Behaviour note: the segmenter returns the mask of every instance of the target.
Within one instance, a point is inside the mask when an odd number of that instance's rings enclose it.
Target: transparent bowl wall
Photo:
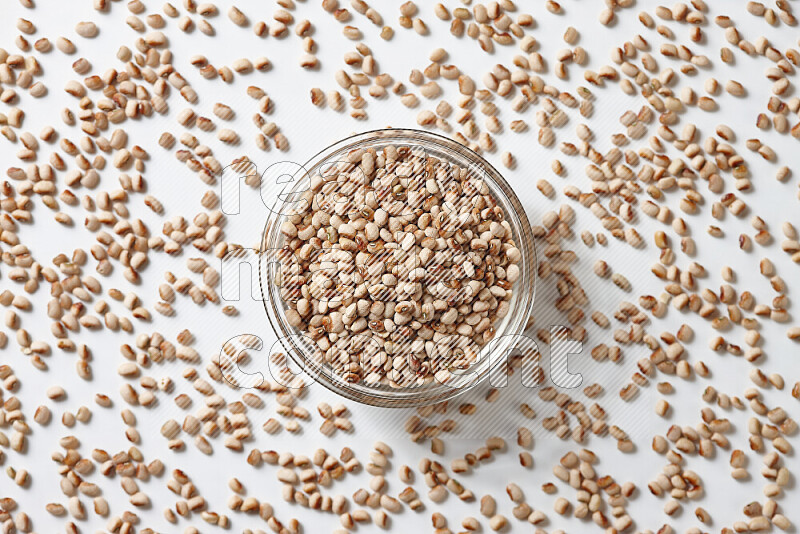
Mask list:
[[[482,350],[480,359],[469,368],[469,374],[444,384],[435,381],[425,385],[398,389],[385,385],[372,386],[362,383],[349,383],[331,369],[315,360],[313,341],[299,336],[301,332],[288,324],[285,315],[286,305],[283,301],[273,272],[263,267],[259,269],[263,301],[269,321],[286,353],[294,362],[316,381],[343,397],[369,405],[385,407],[405,407],[422,406],[449,400],[476,385],[489,376],[492,368],[504,362],[502,356],[508,356],[516,344],[512,336],[522,334],[531,315],[536,273],[536,257],[532,232],[523,208],[510,186],[490,164],[475,152],[447,138],[424,131],[401,129],[388,129],[365,132],[342,140],[321,151],[304,165],[302,171],[297,171],[273,207],[265,227],[263,244],[268,249],[274,250],[284,246],[284,236],[279,230],[286,217],[282,214],[294,199],[290,193],[306,191],[310,179],[329,163],[345,159],[348,153],[359,148],[374,148],[378,151],[387,145],[421,147],[431,156],[471,169],[482,169],[485,180],[513,231],[513,239],[521,253],[520,276],[514,286],[508,315],[492,324],[496,332],[493,340],[483,348],[491,347],[491,351]]]

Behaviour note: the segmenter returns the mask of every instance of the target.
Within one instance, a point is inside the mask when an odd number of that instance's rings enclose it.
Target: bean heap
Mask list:
[[[495,336],[495,323],[508,314],[514,284],[520,275],[520,251],[515,245],[510,224],[478,171],[426,155],[422,149],[390,146],[380,149],[354,149],[343,161],[327,165],[311,178],[309,187],[280,229],[287,241],[281,263],[282,295],[289,305],[285,315],[290,325],[304,331],[315,343],[314,359],[330,366],[347,381],[399,387],[451,380],[451,368],[464,369],[477,361],[480,349]]]

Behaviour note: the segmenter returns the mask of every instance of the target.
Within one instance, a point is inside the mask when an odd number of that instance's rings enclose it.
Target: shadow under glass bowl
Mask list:
[[[293,362],[316,381],[345,398],[369,405],[384,407],[417,407],[449,400],[473,387],[489,376],[490,372],[505,361],[516,346],[527,325],[533,306],[536,272],[536,255],[531,227],[520,201],[501,174],[478,154],[454,141],[431,132],[409,129],[385,129],[365,132],[343,139],[318,153],[302,167],[297,166],[288,180],[283,180],[286,185],[273,206],[264,229],[262,245],[264,250],[278,250],[285,246],[285,236],[280,230],[289,210],[301,193],[309,188],[310,179],[332,163],[345,159],[350,152],[362,148],[373,148],[378,151],[390,145],[424,150],[427,155],[483,174],[483,178],[513,231],[512,238],[520,252],[520,276],[514,285],[508,314],[492,324],[495,330],[494,338],[481,350],[479,359],[454,379],[443,384],[435,380],[430,383],[399,388],[384,384],[372,385],[361,382],[349,382],[329,366],[314,357],[316,346],[313,340],[288,323],[286,316],[287,305],[282,298],[274,263],[267,265],[262,253],[259,274],[262,298],[268,319],[282,347]]]

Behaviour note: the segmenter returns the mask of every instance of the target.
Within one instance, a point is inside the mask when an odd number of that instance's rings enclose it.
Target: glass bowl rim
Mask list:
[[[292,191],[303,190],[298,188],[335,154],[345,154],[364,143],[396,139],[401,143],[431,144],[451,154],[450,163],[483,166],[493,196],[497,197],[498,192],[504,197],[500,203],[505,210],[510,204],[513,212],[516,247],[521,251],[520,267],[521,275],[514,287],[518,298],[523,297],[523,302],[517,301],[509,310],[507,318],[513,313],[521,315],[514,323],[512,331],[505,331],[485,345],[482,349],[505,337],[521,335],[525,331],[532,312],[537,274],[537,256],[533,232],[525,211],[515,192],[499,171],[478,153],[451,139],[429,131],[406,128],[387,128],[360,132],[341,139],[327,146],[308,159],[299,171],[303,176],[292,185]],[[366,392],[356,391],[354,386],[329,376],[322,369],[327,368],[307,358],[302,347],[291,339],[303,333],[287,324],[283,303],[272,297],[272,290],[265,286],[272,285],[264,265],[259,265],[259,281],[264,308],[271,326],[286,354],[305,374],[331,391],[350,400],[372,406],[398,408],[420,407],[450,400],[474,388],[488,377],[503,363],[502,358],[487,364],[476,379],[461,387],[454,387],[443,384],[423,386],[419,388],[402,388],[380,391],[370,386],[361,386]],[[286,216],[280,211],[291,200],[282,200],[279,195],[270,210],[261,239],[262,247],[279,243],[280,226]],[[502,350],[507,354],[516,344],[512,337],[491,351]]]

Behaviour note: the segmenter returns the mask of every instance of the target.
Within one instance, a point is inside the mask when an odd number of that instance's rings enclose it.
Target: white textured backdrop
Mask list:
[[[532,224],[539,224],[543,214],[566,203],[575,209],[574,237],[561,243],[579,256],[574,269],[588,296],[585,355],[571,358],[571,368],[607,388],[597,401],[607,408],[610,422],[628,430],[637,450],[620,453],[613,438],[590,436],[582,446],[543,431],[540,421],[553,410],[529,390],[502,390],[498,401],[489,405],[478,391],[476,420],[494,423],[508,449],[457,478],[478,497],[491,493],[514,532],[532,531],[532,525],[513,518],[505,484],[520,484],[532,509],[545,511],[544,531],[583,532],[600,529],[590,521],[556,515],[552,504],[560,495],[575,503],[575,491],[551,474],[561,455],[584,446],[598,453],[597,472],[638,486],[626,507],[638,530],[657,530],[665,523],[682,532],[693,526],[715,532],[745,518],[742,505],[763,500],[762,453],[749,451],[747,424],[752,411],[709,406],[699,397],[707,385],[742,399],[752,365],[740,357],[708,350],[708,340],[717,334],[745,348],[742,326],[718,333],[698,315],[669,308],[664,319],[651,318],[645,329],[655,337],[689,323],[694,331],[685,359],[706,362],[711,376],[686,380],[658,373],[632,402],[622,402],[616,394],[650,351],[644,345],[623,345],[621,362],[594,364],[587,354],[598,342],[613,345],[614,312],[622,299],[638,304],[639,295],[661,295],[665,284],[650,273],[650,266],[659,260],[652,233],[662,228],[671,238],[681,270],[694,260],[707,269],[697,285],[718,291],[724,264],[734,268],[737,294],[749,289],[759,303],[770,305],[775,293],[759,270],[759,260],[769,257],[794,298],[799,269],[780,248],[782,222],[799,223],[796,173],[781,183],[774,178],[782,165],[798,170],[798,138],[755,126],[756,114],[766,113],[773,82],[764,75],[776,63],[761,55],[748,55],[729,43],[713,17],[727,14],[751,44],[763,35],[780,54],[797,45],[797,28],[749,14],[745,1],[710,3],[699,44],[689,41],[690,23],[655,19],[675,33],[671,40],[640,24],[638,12],[654,13],[657,3],[641,1],[618,11],[611,26],[598,23],[603,2],[563,1],[561,14],[548,13],[543,2],[521,2],[511,17],[530,12],[536,21],[526,32],[534,36],[549,71],[539,75],[561,91],[573,92],[582,85],[592,90],[594,112],[587,118],[568,108],[569,122],[555,129],[556,145],[548,149],[537,142],[536,112],[542,109],[543,94],[522,112],[512,111],[509,98],[493,97],[504,132],[493,136],[498,149],[483,155],[505,175],[524,205]],[[185,450],[171,451],[159,431],[164,421],[196,411],[205,400],[181,374],[192,366],[201,375],[224,341],[245,332],[260,336],[268,348],[275,341],[260,303],[243,298],[234,317],[223,316],[220,304],[196,305],[179,294],[173,318],[152,311],[165,270],[200,280],[186,269],[186,258],[204,255],[212,266],[219,261],[188,246],[176,257],[153,251],[136,287],[123,279],[118,262],[109,278],[96,275],[104,287],[136,292],[154,317],[151,322],[134,321],[134,334],[84,328],[69,337],[90,347],[93,379],[85,382],[75,374],[76,354],[57,349],[45,311],[50,292],[47,281],[31,297],[32,310],[19,312],[20,327],[52,347],[41,372],[19,348],[14,326],[0,327],[9,339],[0,357],[19,380],[19,390],[1,392],[4,402],[17,395],[29,430],[23,454],[0,443],[0,463],[7,469],[28,470],[30,480],[20,488],[8,477],[0,478],[0,496],[17,500],[9,515],[29,514],[34,532],[62,532],[72,520],[81,532],[103,531],[108,520],[91,512],[91,497],[81,496],[88,518],[80,520],[46,514],[45,503],[68,503],[59,486],[59,465],[50,459],[63,436],[77,435],[83,457],[97,447],[112,454],[130,447],[119,412],[128,407],[118,392],[125,380],[117,374],[122,343],[134,344],[136,334],[159,332],[172,343],[180,330],[190,329],[203,363],[170,362],[145,366],[141,375],[175,380],[175,390],[156,393],[156,406],[133,407],[145,462],[162,459],[166,473],[138,483],[152,503],[142,510],[130,505],[117,477],[106,477],[96,469],[84,478],[100,487],[111,506],[110,518],[131,509],[139,516],[136,531],[181,532],[192,524],[202,532],[216,531],[196,513],[171,525],[161,513],[180,499],[165,487],[173,469],[183,469],[206,500],[208,510],[229,516],[231,531],[269,529],[258,516],[229,510],[227,481],[235,475],[245,486],[246,494],[271,503],[279,520],[300,519],[305,533],[331,532],[340,527],[337,516],[283,502],[275,466],[249,467],[245,458],[252,448],[310,455],[319,447],[335,455],[349,445],[365,465],[375,439],[385,439],[393,448],[386,491],[395,496],[405,487],[396,476],[397,468],[431,455],[429,442],[411,443],[402,428],[407,414],[347,404],[355,431],[323,437],[315,405],[338,399],[313,383],[300,403],[313,414],[298,433],[265,434],[260,425],[275,414],[275,394],[263,394],[265,407],[247,410],[254,436],[239,453],[224,448],[224,434],[209,439],[215,452],[209,457],[199,452],[187,434]],[[213,132],[189,129],[224,165],[245,154],[261,169],[281,160],[302,162],[326,146],[351,133],[386,127],[416,127],[417,113],[447,99],[455,107],[459,95],[456,82],[439,79],[443,96],[427,101],[407,79],[411,69],[425,69],[430,52],[441,46],[449,53],[444,63],[456,65],[482,88],[482,76],[498,62],[513,70],[512,57],[522,53],[515,43],[485,54],[473,38],[452,36],[429,4],[420,3],[418,16],[427,23],[428,36],[398,26],[399,2],[375,2],[374,7],[395,31],[392,40],[381,40],[380,29],[347,5],[381,72],[390,74],[421,99],[418,108],[406,109],[394,93],[374,100],[363,86],[366,120],[310,103],[309,88],[341,91],[333,76],[356,43],[342,36],[342,26],[314,0],[300,2],[290,11],[296,21],[311,20],[319,68],[305,71],[299,65],[303,45],[292,24],[284,38],[254,36],[253,24],[262,20],[272,25],[277,3],[242,1],[237,5],[250,20],[246,27],[235,26],[226,15],[229,3],[218,3],[220,14],[208,18],[216,35],[180,31],[177,20],[164,16],[173,65],[199,94],[192,107],[173,89],[167,99],[169,112],[108,127],[127,130],[129,147],[139,145],[149,153],[142,172],[148,191],[164,204],[163,216],[146,209],[142,193],[129,193],[126,206],[156,237],[167,219],[180,214],[190,220],[204,210],[199,201],[209,187],[175,158],[157,142],[161,132],[184,133],[175,116],[185,107],[241,134],[239,146],[224,145]],[[694,257],[680,253],[675,231],[639,212],[647,194],[637,194],[635,225],[646,244],[638,250],[610,236],[590,212],[562,194],[568,183],[587,192],[586,158],[561,155],[558,142],[577,142],[576,127],[583,122],[593,131],[592,145],[602,154],[612,148],[610,135],[627,131],[618,118],[627,110],[639,111],[646,99],[624,94],[615,80],[598,87],[585,83],[583,71],[611,64],[610,51],[639,34],[648,41],[659,70],[675,69],[674,92],[690,86],[701,96],[706,79],[737,80],[746,87],[746,97],[735,97],[720,89],[713,113],[688,105],[673,128],[678,134],[686,123],[697,125],[699,144],[723,123],[737,133],[731,144],[750,167],[751,191],[737,192],[731,172],[724,172],[725,193],[734,192],[749,205],[742,215],[713,220],[710,207],[718,198],[699,177],[694,182],[704,200],[694,216],[679,211],[680,190],[667,191],[660,202],[685,219],[698,249]],[[78,100],[62,91],[67,81],[84,79],[70,68],[80,56],[89,59],[92,76],[125,67],[115,56],[120,45],[134,49],[140,33],[126,25],[127,3],[113,0],[105,13],[94,10],[91,2],[38,1],[32,10],[10,0],[0,1],[0,46],[10,53],[36,57],[48,94],[38,99],[12,84],[0,84],[19,96],[0,105],[0,115],[17,106],[26,112],[16,136],[52,125],[59,133],[53,142],[39,141],[36,163],[45,164],[56,151],[74,168],[59,144],[65,138],[77,143],[84,133],[59,119],[63,107],[77,111]],[[713,459],[687,453],[683,466],[700,474],[705,490],[702,499],[683,501],[683,511],[670,518],[661,511],[666,499],[652,496],[646,487],[668,461],[650,449],[651,437],[673,425],[696,427],[704,405],[731,421],[730,448],[717,448]],[[31,223],[20,223],[18,237],[42,266],[51,266],[55,255],[94,245],[95,235],[83,227],[84,208],[58,203],[75,221],[71,228],[59,224],[37,194],[32,196]],[[762,390],[765,405],[799,413],[789,390],[798,379],[800,345],[786,338],[787,325],[760,318],[764,373],[782,373],[787,387]],[[481,517],[476,502],[461,502],[452,494],[440,506],[429,501],[421,473],[413,483],[426,507],[391,515],[391,531],[432,530],[430,514],[440,510],[455,533],[466,516]],[[225,241],[251,246],[258,242],[267,214],[255,190],[244,190],[240,215],[225,218]],[[257,102],[245,94],[250,85],[261,87],[272,98],[273,110],[264,117],[276,123],[289,142],[289,149],[261,151],[255,146]],[[198,53],[219,69],[239,58],[267,57],[273,66],[267,71],[234,76],[232,83],[203,79],[189,60]],[[466,425],[445,439],[445,453],[435,458],[448,468],[451,460],[481,447],[486,429],[473,427],[451,407],[447,415]],[[540,414],[526,423],[536,435],[533,469],[520,467],[515,435],[519,402],[529,402]],[[32,21],[37,30],[25,40],[68,38],[76,44],[76,53],[21,51],[15,41],[19,17]],[[576,28],[589,59],[585,66],[569,64],[567,80],[553,75],[556,53],[570,46],[561,39],[568,25]],[[684,61],[658,53],[665,41],[684,45],[710,59],[711,66],[691,75],[679,74]],[[539,282],[535,307],[537,329],[560,317],[551,310],[556,293],[553,278]],[[740,251],[737,236],[756,233],[749,220],[760,215],[772,235],[771,243]],[[362,472],[320,489],[324,495],[350,495],[368,484],[370,476]],[[598,258],[629,279],[633,287],[628,293],[591,273]],[[4,168],[25,168],[32,162],[19,160],[20,141],[0,140],[0,159]],[[120,188],[110,157],[96,189],[75,188],[78,198]],[[727,461],[734,447],[747,452],[749,480],[733,481]],[[676,392],[664,397],[674,406],[666,418],[655,416],[656,382],[669,380]],[[777,500],[782,513],[797,523],[795,480]],[[753,137],[774,148],[778,159],[768,162],[744,146]],[[91,419],[67,429],[61,422],[63,412],[91,409]],[[583,230],[606,233],[609,245],[586,247],[578,237]],[[78,36],[73,29],[78,21],[96,21],[100,35],[90,40]],[[237,114],[228,124],[211,114],[215,102],[229,104]],[[598,309],[611,318],[612,330],[595,328],[587,316]],[[54,414],[48,425],[34,423],[33,414],[38,405],[48,405]],[[633,140],[621,150],[645,148],[657,127],[657,116],[643,139]],[[212,381],[217,392],[230,402],[240,399],[242,392]],[[0,288],[23,295],[22,284],[10,280],[3,265]],[[50,401],[44,392],[56,384],[66,388],[66,400]],[[557,194],[549,200],[535,188],[539,179],[549,180]],[[171,400],[181,392],[193,397],[193,405],[184,412]],[[267,348],[255,356],[248,371],[265,370]],[[693,512],[700,505],[713,517],[712,525],[700,525]],[[141,17],[162,11],[162,3],[145,0]],[[128,315],[122,304],[104,296],[97,296],[87,307],[104,298],[119,315]],[[509,123],[519,118],[529,123],[527,132],[511,133]],[[104,409],[94,402],[96,392],[110,396],[114,406]],[[735,60],[728,65],[719,60],[721,46],[731,47]],[[504,169],[499,155],[507,150],[515,156],[514,168]],[[725,237],[713,238],[705,232],[710,223],[722,227]],[[542,493],[541,484],[553,481],[559,489],[555,496]],[[550,170],[553,159],[561,160],[566,171],[559,177]],[[0,424],[0,435],[12,436],[19,426]],[[797,456],[789,453],[782,461],[796,473]],[[484,116],[475,105],[473,115],[482,132]],[[781,99],[788,104],[797,91],[791,86]],[[83,272],[93,275],[96,262],[90,258]],[[64,172],[57,172],[55,186],[62,192]],[[376,525],[360,524],[357,531],[374,532]],[[569,393],[588,405],[592,402],[577,391]],[[681,154],[665,142],[670,158]],[[789,125],[797,124],[797,114],[789,111]],[[642,51],[630,60],[641,67]],[[176,2],[181,18],[188,11]],[[12,188],[23,182],[8,178]]]

